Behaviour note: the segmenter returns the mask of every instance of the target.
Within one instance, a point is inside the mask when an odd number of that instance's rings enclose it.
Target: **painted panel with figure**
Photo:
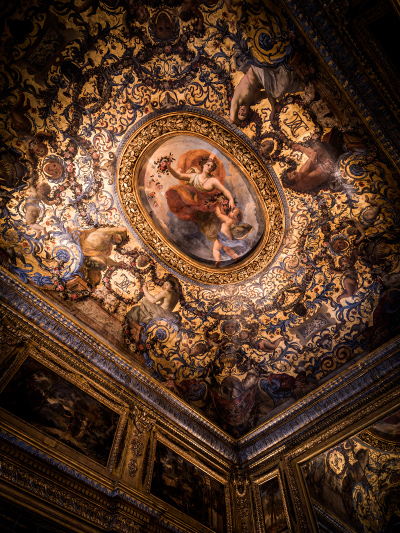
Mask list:
[[[147,151],[141,162],[138,180],[139,195],[143,205],[157,228],[179,250],[193,259],[207,265],[222,267],[238,261],[249,254],[257,245],[266,230],[266,224],[262,207],[253,188],[233,160],[203,138],[185,134],[173,136],[159,141]]]
[[[120,416],[108,407],[32,357],[27,357],[15,374],[0,393],[0,407],[41,431],[106,467],[110,455]]]
[[[365,430],[320,454],[303,464],[302,469],[318,522],[331,525],[333,530],[335,523],[339,523],[340,527],[361,533],[369,533],[397,531],[400,523],[400,477],[399,473],[400,457],[400,410],[380,420]]]
[[[225,488],[223,484],[184,458],[162,442],[157,440],[150,493],[206,526],[217,533],[224,533],[228,531],[227,526],[225,494]]]

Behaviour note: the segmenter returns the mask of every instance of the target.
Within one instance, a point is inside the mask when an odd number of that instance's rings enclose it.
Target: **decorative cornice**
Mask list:
[[[233,449],[234,440],[169,392],[164,389],[152,378],[135,367],[129,364],[116,352],[106,347],[96,338],[35,294],[27,287],[0,269],[0,297],[2,301],[19,312],[26,318],[41,329],[43,333],[51,339],[55,339],[79,355],[145,401],[159,412],[162,416],[166,417],[185,429],[228,459],[235,461],[237,455]]]
[[[302,461],[316,453],[315,450],[319,453],[323,444],[327,442],[333,444],[332,440],[337,435],[356,424],[360,424],[364,420],[370,415],[392,401],[400,397],[400,389],[390,392],[382,390],[382,396],[374,402],[369,404],[351,415],[345,409],[340,410],[335,420],[330,419],[329,427],[321,428],[319,434],[313,436],[306,441],[292,449],[283,459],[284,466],[290,488],[291,497],[300,523],[300,531],[308,532],[309,530],[304,510],[304,504],[301,502],[300,491],[305,490],[300,488],[296,481],[295,472],[295,467],[299,468]],[[354,434],[358,431],[354,429]]]
[[[330,413],[334,416],[343,416],[344,411],[339,411],[338,407],[346,406],[345,410],[347,414],[355,409],[356,404],[361,405],[382,394],[383,390],[389,390],[394,381],[400,379],[400,338],[397,338],[372,354],[359,361],[335,379],[330,381],[270,421],[239,440],[239,455],[242,462],[256,458],[259,453],[267,454],[285,441],[288,446],[294,446],[292,441],[289,445],[290,438],[298,440],[305,438],[310,435],[312,424],[318,422],[317,430],[321,429],[321,418]]]
[[[286,410],[244,437],[236,441],[225,434],[152,380],[137,369],[127,364],[118,354],[103,346],[100,342],[33,293],[26,287],[0,270],[0,294],[5,302],[38,326],[49,339],[56,339],[121,384],[125,386],[127,390],[136,394],[149,405],[153,407],[160,416],[167,418],[233,463],[242,463],[257,459],[258,455],[270,453],[283,442],[293,445],[295,440],[304,439],[321,427],[319,421],[329,412],[333,413],[346,403],[346,412],[350,413],[355,406],[364,404],[377,395],[400,375],[400,339],[395,339],[374,353],[357,362],[334,379],[323,385],[315,391]]]
[[[154,526],[150,531],[156,531],[158,526],[174,533],[187,533],[186,529],[182,529],[165,516],[165,509],[159,510],[119,488],[113,489],[107,487],[99,482],[95,482],[74,469],[65,465],[42,452],[38,451],[6,433],[0,431],[0,437],[3,441],[0,445],[0,451],[7,453],[7,458],[0,455],[0,479],[13,485],[13,490],[17,488],[28,491],[33,496],[43,500],[48,504],[52,504],[63,510],[73,514],[107,530],[111,530],[111,525],[118,524],[120,528],[137,525],[137,521],[126,517],[118,516],[118,510],[119,502],[124,502],[124,510],[136,516],[141,516],[148,521],[148,517],[152,517]],[[44,461],[48,468],[41,466],[35,461],[20,454],[15,458],[16,462],[9,459],[13,454],[10,447],[5,446],[4,441],[15,445],[37,459]],[[71,482],[66,483],[66,474],[77,482],[71,484]],[[106,512],[104,507],[112,508],[114,512]],[[25,467],[25,462],[29,462],[29,469]],[[115,530],[125,532],[126,528]]]
[[[15,465],[11,462],[0,457],[0,478],[16,487],[26,490],[31,494],[55,505],[103,528],[108,530],[110,523],[110,518],[99,505],[94,504],[82,497],[78,497],[70,492],[60,488],[60,486],[26,470],[19,465]]]

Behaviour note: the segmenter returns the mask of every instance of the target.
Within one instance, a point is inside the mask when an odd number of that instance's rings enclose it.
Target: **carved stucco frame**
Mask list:
[[[270,173],[260,158],[240,136],[223,124],[206,115],[197,114],[191,111],[177,111],[162,115],[158,115],[143,123],[132,135],[126,145],[119,162],[117,185],[119,198],[123,209],[134,231],[143,242],[165,265],[179,274],[192,280],[206,284],[220,285],[243,281],[264,270],[274,259],[281,245],[285,229],[285,217],[283,200]],[[151,222],[140,200],[134,178],[138,172],[138,167],[149,146],[174,134],[196,136],[205,140],[234,160],[253,188],[263,209],[267,228],[260,242],[248,258],[234,265],[219,269],[204,265],[191,259],[176,248],[161,234]]]
[[[43,347],[38,346],[30,341],[27,345],[14,351],[11,357],[6,358],[9,364],[0,380],[0,394],[28,357],[31,357],[80,389],[119,415],[119,421],[115,432],[106,467],[101,465],[91,458],[71,449],[68,445],[46,434],[43,439],[43,432],[26,422],[21,423],[17,417],[10,413],[2,415],[3,410],[0,410],[0,428],[13,434],[40,449],[44,447],[45,451],[55,440],[62,459],[66,462],[76,463],[75,454],[79,454],[82,458],[79,465],[85,464],[85,471],[92,462],[95,468],[106,468],[109,472],[113,471],[119,450],[124,444],[121,440],[129,413],[129,406],[118,398],[88,379],[85,375],[62,362],[55,354]],[[42,437],[38,437],[37,433],[41,433]]]

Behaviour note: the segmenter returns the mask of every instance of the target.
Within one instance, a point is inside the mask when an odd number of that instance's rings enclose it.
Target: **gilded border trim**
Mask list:
[[[241,282],[264,270],[274,259],[281,245],[286,226],[284,207],[282,198],[272,176],[255,151],[250,148],[244,140],[226,126],[208,116],[201,115],[194,112],[181,110],[153,117],[136,129],[124,149],[119,164],[117,187],[123,210],[139,238],[146,243],[153,253],[175,272],[192,280],[207,284],[220,285]],[[266,232],[262,240],[248,260],[226,269],[215,270],[190,259],[178,252],[176,248],[162,237],[149,222],[143,211],[142,205],[132,181],[137,172],[137,168],[149,145],[161,138],[174,134],[186,134],[202,137],[219,149],[234,158],[254,189],[262,205],[266,222],[271,230]]]
[[[73,352],[73,358],[77,356],[86,362],[93,363],[97,372],[103,372],[128,388],[130,394],[135,394],[149,406],[156,410],[159,416],[167,419],[192,433],[202,442],[212,447],[227,459],[237,461],[237,452],[233,447],[234,439],[207,419],[163,387],[152,377],[126,361],[123,353],[105,344],[98,338],[94,338],[93,331],[88,330],[67,313],[63,316],[59,307],[54,307],[55,303],[50,301],[35,288],[22,284],[14,275],[7,272],[0,266],[0,317],[3,313],[13,321],[19,321],[30,335],[36,339],[41,336],[47,341]]]
[[[398,401],[400,390],[399,388],[348,416],[342,415],[341,420],[305,442],[288,453],[284,458],[284,465],[293,502],[299,522],[299,531],[306,533],[310,531],[317,532],[316,519],[311,502],[310,496],[303,475],[302,466],[312,458],[343,441],[357,434],[394,409],[392,401]]]

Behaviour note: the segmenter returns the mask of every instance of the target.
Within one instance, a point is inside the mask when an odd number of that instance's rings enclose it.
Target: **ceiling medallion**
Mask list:
[[[118,193],[125,212],[137,234],[164,263],[179,274],[198,282],[216,285],[234,283],[245,280],[265,269],[277,254],[284,232],[284,213],[282,201],[274,181],[260,159],[242,139],[227,127],[210,117],[190,112],[179,111],[151,118],[137,129],[127,143],[120,161],[118,176]]]

